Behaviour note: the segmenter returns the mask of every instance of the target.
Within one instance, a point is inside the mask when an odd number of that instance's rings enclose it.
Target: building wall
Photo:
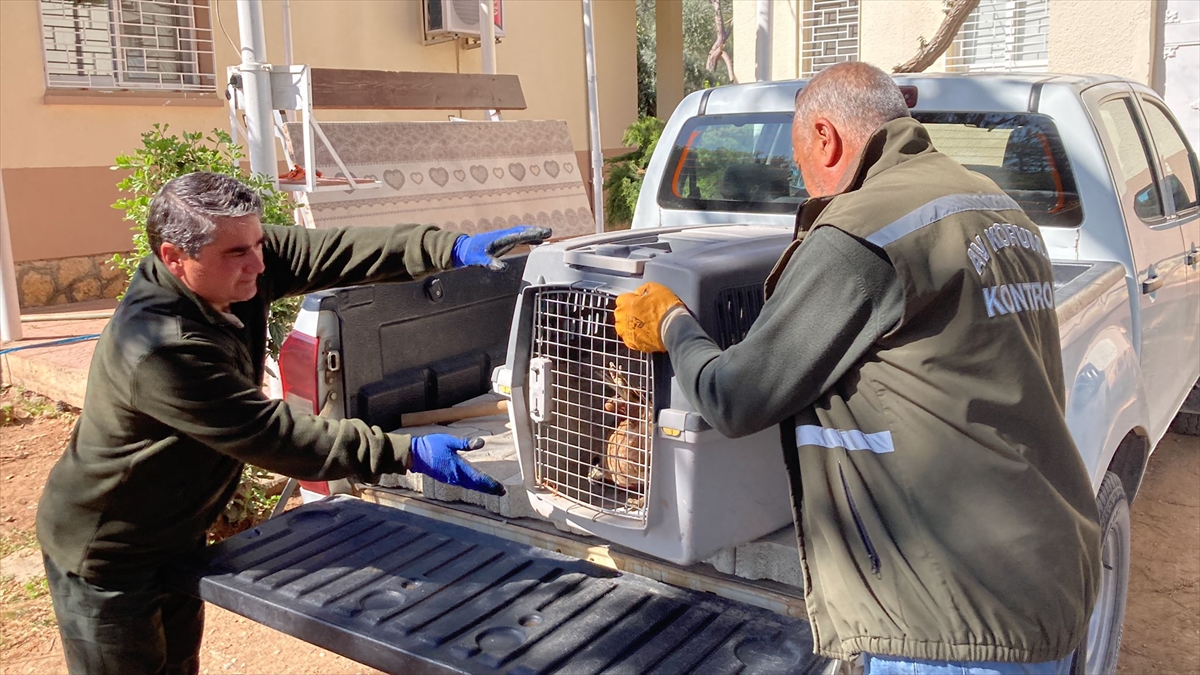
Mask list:
[[[772,57],[771,70],[773,79],[793,79],[799,76],[802,49],[800,28],[802,21],[802,13],[808,3],[804,0],[772,0],[772,15],[774,31],[772,37]]]
[[[1052,0],[1050,4],[1049,71],[1065,73],[1103,73],[1130,78],[1143,83],[1151,83],[1156,59],[1161,58],[1154,50],[1157,16],[1154,5],[1161,0]],[[921,39],[930,40],[945,17],[943,0],[860,0],[860,59],[889,71],[918,53]],[[773,22],[772,79],[794,79],[802,72],[799,58],[803,45],[799,43],[801,14],[811,5],[810,0],[773,0]],[[735,69],[741,82],[753,82],[755,70],[755,24],[756,0],[739,0],[734,3]],[[926,72],[945,72],[946,62],[944,54]]]
[[[1161,54],[1154,54],[1153,46],[1156,27],[1155,0],[1053,0],[1050,6],[1049,71],[1054,72],[1077,73],[1100,73],[1128,78],[1151,85],[1154,60],[1161,58]]]
[[[920,39],[930,40],[945,17],[942,0],[862,0],[860,7],[860,59],[888,71],[912,58],[920,50]],[[925,72],[945,72],[944,54]]]
[[[222,95],[183,98],[177,95],[146,94],[133,99],[95,93],[83,96],[47,95],[43,69],[38,0],[3,0],[0,4],[0,162],[7,198],[14,257],[18,262],[90,256],[130,249],[129,225],[110,205],[120,196],[114,185],[121,176],[109,169],[115,156],[138,149],[141,135],[155,123],[167,123],[175,131],[203,131],[230,126]],[[366,0],[338,0],[334,2],[291,2],[294,62],[326,67],[476,73],[481,71],[480,49],[460,49],[456,43],[423,46],[419,3]],[[581,3],[577,0],[506,0],[506,36],[497,47],[497,71],[519,75],[528,109],[503,112],[504,119],[566,119],[577,151],[589,147]],[[602,145],[613,150],[619,149],[622,130],[637,118],[635,0],[606,0],[594,4]],[[452,114],[480,120],[482,113],[453,111],[321,111],[320,120],[438,120]],[[284,63],[282,0],[263,0],[269,60]],[[217,81],[240,58],[214,19]],[[235,1],[214,0],[226,32],[236,41],[239,35]]]
[[[734,0],[733,5],[733,13],[731,33],[733,40],[733,57],[734,71],[737,81],[741,83],[755,82],[756,26],[756,0]]]

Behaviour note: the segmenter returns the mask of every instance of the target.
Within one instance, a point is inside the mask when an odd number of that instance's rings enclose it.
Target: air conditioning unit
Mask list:
[[[784,228],[736,225],[628,231],[584,237],[536,247],[529,255],[511,329],[506,365],[493,374],[497,392],[511,396],[509,411],[524,484],[534,510],[563,529],[595,536],[684,566],[708,558],[720,550],[757,539],[792,523],[792,511],[779,431],[775,426],[745,438],[728,439],[715,430],[693,409],[675,380],[667,355],[648,355],[628,350],[615,333],[612,316],[615,296],[653,280],[674,290],[713,338],[724,347],[742,340],[763,306],[763,282],[792,237]]]
[[[443,40],[448,38],[481,36],[480,7],[480,0],[423,0],[422,6],[425,37],[427,41]],[[504,23],[503,0],[491,0],[493,7],[493,16],[496,37],[504,37]]]

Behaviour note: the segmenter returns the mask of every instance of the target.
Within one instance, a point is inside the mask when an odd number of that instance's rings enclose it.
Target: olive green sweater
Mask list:
[[[143,579],[164,562],[196,548],[235,490],[244,462],[301,479],[321,480],[357,476],[365,480],[408,469],[409,437],[387,433],[355,419],[335,420],[295,413],[284,401],[269,399],[262,391],[268,309],[275,299],[329,288],[409,279],[451,266],[451,248],[458,235],[429,226],[327,230],[264,226],[264,265],[255,298],[230,307],[242,326],[233,323],[191,292],[153,255],[143,260],[118,308],[97,343],[89,373],[84,408],[63,455],[50,474],[37,514],[37,534],[43,551],[61,568],[95,582],[117,585],[123,580]]]

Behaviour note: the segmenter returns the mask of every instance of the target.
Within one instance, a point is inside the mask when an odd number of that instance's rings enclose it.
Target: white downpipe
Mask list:
[[[584,33],[590,134],[590,147],[593,177],[593,197],[596,233],[604,233],[603,162],[598,101],[593,23],[592,0],[582,0],[583,10]]]
[[[495,26],[493,13],[494,9],[493,0],[479,0],[480,21],[481,35],[480,42],[481,46],[482,70],[484,74],[495,75],[497,71],[496,60],[496,49]],[[499,116],[496,110],[488,110],[485,115],[489,121],[499,121]]]
[[[290,0],[282,0],[282,7],[283,30],[284,52],[284,62],[286,66],[292,66],[294,62],[293,44],[292,37],[292,27],[290,7]],[[283,113],[288,121],[295,121],[295,110],[288,110]]]
[[[0,175],[0,293],[3,297],[0,306],[0,340],[5,341],[20,340],[22,336],[18,291],[16,283],[15,266],[13,257],[2,177]]]
[[[755,79],[759,82],[772,81],[771,71],[773,0],[757,0],[756,13],[756,62]]]
[[[284,59],[285,65],[289,66],[293,65],[293,49],[290,4],[290,0],[282,0],[283,35],[284,47]]]
[[[274,133],[269,67],[267,62],[262,0],[237,0],[242,62],[239,69],[245,98],[247,145],[252,173],[267,175],[278,187],[278,171]]]

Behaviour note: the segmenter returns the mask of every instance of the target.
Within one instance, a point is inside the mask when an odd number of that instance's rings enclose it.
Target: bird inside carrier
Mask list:
[[[533,341],[529,372],[529,411],[533,422],[535,483],[561,497],[604,513],[645,522],[652,453],[653,423],[653,367],[650,355],[630,351],[615,333],[612,317],[614,296],[593,290],[568,288],[540,289],[536,297]]]

